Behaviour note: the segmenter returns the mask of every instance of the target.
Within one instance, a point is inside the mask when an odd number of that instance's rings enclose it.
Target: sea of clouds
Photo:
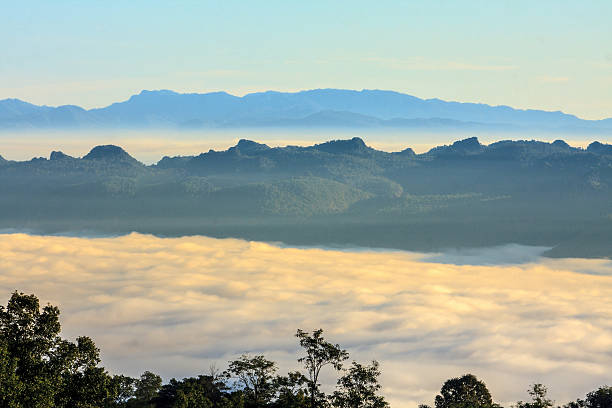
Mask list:
[[[430,403],[445,379],[471,372],[484,380],[497,400],[505,403],[528,398],[525,391],[532,381],[549,385],[551,396],[561,403],[612,381],[612,262],[608,260],[565,259],[555,260],[539,257],[539,249],[512,246],[484,251],[430,255],[393,251],[350,251],[281,247],[264,243],[202,237],[162,238],[137,234],[112,238],[85,238],[0,234],[0,292],[3,305],[14,290],[35,294],[44,302],[60,306],[64,337],[89,335],[102,350],[103,364],[112,372],[136,376],[148,369],[169,378],[207,373],[212,362],[222,369],[228,360],[244,352],[264,354],[280,363],[281,370],[297,369],[298,344],[293,336],[297,328],[308,330],[323,328],[328,338],[348,349],[354,359],[381,361],[383,392],[394,407],[415,407],[417,403]]]

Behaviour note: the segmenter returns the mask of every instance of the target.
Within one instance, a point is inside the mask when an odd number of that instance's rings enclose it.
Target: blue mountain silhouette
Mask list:
[[[592,130],[599,131],[612,131],[612,118],[598,121],[586,120],[558,111],[526,110],[476,103],[449,102],[438,99],[422,99],[409,95],[391,91],[367,90],[317,89],[292,93],[269,91],[237,97],[224,92],[183,94],[168,90],[144,91],[122,102],[115,103],[103,108],[86,110],[77,106],[70,105],[55,107],[34,105],[17,99],[0,100],[0,128],[117,127],[137,128],[164,127],[251,127],[255,126],[278,127],[381,127],[414,128],[424,127],[437,128],[486,128],[506,130],[530,128],[572,131]]]

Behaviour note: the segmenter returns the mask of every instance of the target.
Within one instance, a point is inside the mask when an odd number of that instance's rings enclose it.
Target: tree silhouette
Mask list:
[[[332,406],[340,408],[385,408],[389,406],[382,396],[376,395],[381,387],[378,381],[380,373],[379,365],[377,361],[373,361],[369,366],[353,362],[351,366],[342,377],[338,378],[338,389],[332,396]]]
[[[5,307],[0,305],[0,376],[3,385],[0,389],[0,401],[7,407],[94,407],[107,405],[115,401],[117,389],[111,378],[103,368],[99,367],[99,351],[91,339],[84,336],[77,338],[75,343],[60,338],[59,308],[47,304],[41,310],[38,297],[14,292]]]
[[[487,408],[496,407],[497,405],[493,404],[491,394],[484,383],[471,374],[467,374],[461,377],[449,379],[444,384],[439,395],[435,399],[435,408]]]
[[[342,364],[348,357],[348,352],[340,347],[338,344],[333,344],[325,340],[323,336],[323,329],[319,329],[314,331],[310,334],[298,328],[296,336],[299,340],[300,345],[304,350],[306,355],[298,359],[304,366],[308,374],[308,382],[310,393],[311,408],[318,407],[320,400],[324,399],[324,395],[320,394],[320,386],[318,379],[322,368],[330,364],[334,369],[338,370],[342,369]]]
[[[612,387],[608,386],[604,386],[596,390],[588,393],[586,399],[586,408],[608,408],[612,407]]]
[[[273,383],[274,375],[277,369],[274,362],[266,359],[263,355],[250,356],[243,354],[240,358],[229,362],[229,367],[225,374],[227,378],[236,378],[241,384],[250,403],[255,407],[260,407],[266,405],[266,401],[269,401],[273,392]]]
[[[547,388],[542,384],[536,383],[532,384],[528,390],[528,394],[532,397],[532,402],[526,402],[520,401],[516,403],[516,408],[549,408],[553,406],[554,402],[547,398]]]

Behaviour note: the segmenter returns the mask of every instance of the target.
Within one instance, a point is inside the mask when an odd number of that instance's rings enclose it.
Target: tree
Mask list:
[[[608,386],[603,386],[596,390],[588,393],[586,397],[585,406],[587,408],[612,408],[612,387]]]
[[[158,392],[162,386],[162,379],[160,376],[149,371],[145,371],[135,383],[134,397],[135,401],[138,405],[133,406],[152,407],[152,400],[156,397]]]
[[[277,369],[276,364],[272,361],[268,360],[262,355],[257,355],[252,357],[247,355],[243,355],[238,359],[229,362],[229,367],[225,374],[227,378],[234,378],[238,380],[246,394],[247,400],[252,407],[261,407],[266,405],[270,401],[273,390],[273,377]]]
[[[169,383],[162,386],[153,401],[155,408],[243,408],[242,392],[233,393],[229,394],[223,391],[224,385],[215,380],[212,376],[201,375],[196,378],[185,378],[179,381],[175,379],[171,379]]]
[[[83,336],[77,338],[75,343],[60,338],[59,308],[49,305],[41,308],[37,296],[20,293],[14,291],[6,307],[0,305],[0,384],[0,400],[3,407],[34,407],[38,408],[65,407],[74,407],[78,408],[110,406],[116,402],[118,389],[113,383],[112,379],[104,369],[97,366],[100,360],[99,351],[91,339]]]
[[[6,307],[0,305],[0,335],[5,345],[7,354],[16,362],[15,374],[23,385],[16,401],[24,406],[41,407],[52,407],[59,380],[59,374],[49,362],[54,358],[53,353],[60,340],[58,335],[60,331],[59,316],[59,309],[50,305],[45,306],[41,312],[39,301],[34,295],[27,295],[14,291]]]
[[[370,366],[365,366],[353,361],[351,366],[343,376],[338,379],[338,389],[331,398],[333,407],[344,408],[385,408],[389,406],[382,396],[376,395],[381,387],[378,381],[380,373],[378,361],[373,361]]]
[[[517,402],[515,408],[549,408],[553,406],[554,402],[547,398],[547,389],[543,384],[535,383],[537,384],[532,384],[528,390],[529,395],[532,397],[532,402],[525,402],[521,401]]]
[[[6,342],[2,339],[0,339],[0,407],[5,408],[19,408],[22,406],[19,402],[19,396],[24,392],[24,385],[19,379],[16,373],[17,364],[17,360],[9,353]]]
[[[271,405],[278,408],[305,408],[308,404],[308,389],[304,387],[308,382],[308,379],[301,373],[296,371],[294,372],[290,372],[285,376],[277,376],[274,380],[273,387],[276,393],[275,401]]]
[[[310,396],[311,408],[318,406],[318,402],[325,397],[320,391],[318,380],[321,370],[325,366],[330,365],[337,370],[341,370],[343,361],[348,360],[348,352],[340,347],[338,344],[333,344],[326,341],[322,335],[324,330],[320,329],[316,330],[311,334],[298,329],[296,335],[299,340],[300,346],[304,349],[306,356],[299,358],[298,362],[303,363],[308,373],[308,383],[310,391]]]
[[[112,377],[110,385],[113,389],[113,393],[115,396],[115,405],[119,407],[135,407],[135,405],[131,405],[135,400],[135,396],[136,384],[137,380],[131,377],[126,376],[122,375],[116,375]]]
[[[439,395],[435,399],[435,408],[487,408],[496,407],[497,405],[493,404],[491,395],[484,383],[471,374],[467,374],[461,377],[449,379],[444,384]]]
[[[63,384],[58,387],[58,391],[55,402],[55,407],[72,408],[92,408],[116,406],[116,394],[117,390],[114,386],[111,376],[101,367],[90,367],[81,372],[73,374],[67,374]]]

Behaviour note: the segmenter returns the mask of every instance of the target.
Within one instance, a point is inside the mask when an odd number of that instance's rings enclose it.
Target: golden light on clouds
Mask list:
[[[61,306],[64,336],[90,335],[102,350],[104,366],[115,372],[137,375],[148,368],[167,377],[182,377],[206,372],[211,362],[221,366],[230,358],[242,352],[261,352],[278,361],[284,370],[295,368],[297,345],[293,335],[296,329],[325,328],[328,338],[348,348],[355,360],[379,359],[382,365],[384,392],[395,408],[431,401],[445,379],[471,371],[485,380],[495,397],[503,402],[526,398],[525,391],[530,382],[545,382],[559,403],[612,381],[609,369],[612,364],[612,262],[605,260],[547,260],[531,256],[529,263],[497,265],[456,265],[442,255],[428,260],[426,255],[398,252],[283,248],[263,243],[201,237],[161,238],[137,234],[114,238],[41,237],[22,234],[0,234],[0,288],[6,300],[14,289],[35,294],[43,301]],[[505,257],[519,256],[520,247],[506,249]]]

